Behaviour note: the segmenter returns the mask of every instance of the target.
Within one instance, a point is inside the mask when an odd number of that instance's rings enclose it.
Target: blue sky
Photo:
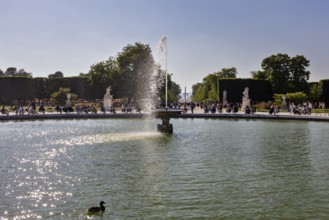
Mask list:
[[[34,77],[45,76],[61,70],[65,76],[75,76],[82,72],[87,73],[91,65],[104,60],[111,56],[115,56],[128,44],[139,42],[150,45],[155,56],[158,43],[163,35],[168,38],[168,72],[173,73],[173,78],[181,87],[183,91],[185,87],[190,91],[193,84],[200,82],[208,74],[230,67],[236,67],[240,78],[250,77],[250,72],[254,70],[260,70],[261,61],[272,54],[285,53],[290,56],[303,55],[310,60],[311,82],[329,78],[329,1],[324,0],[138,0],[0,0],[0,68],[4,71],[9,67],[23,68],[28,72],[32,72]]]

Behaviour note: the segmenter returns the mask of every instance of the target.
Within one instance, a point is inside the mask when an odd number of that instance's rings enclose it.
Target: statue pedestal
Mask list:
[[[281,105],[281,109],[284,110],[288,110],[287,102],[285,101],[283,101]]]
[[[111,111],[112,109],[112,97],[108,98],[104,98],[104,105],[105,111]]]
[[[70,100],[67,100],[65,106],[69,108],[70,106],[71,108],[72,104]]]
[[[241,110],[244,111],[245,111],[245,110],[248,105],[250,109],[251,107],[250,102],[252,101],[249,99],[243,99]]]

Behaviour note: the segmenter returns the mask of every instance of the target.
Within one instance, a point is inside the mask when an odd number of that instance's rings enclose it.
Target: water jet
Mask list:
[[[161,38],[158,49],[158,53],[160,58],[160,66],[164,66],[165,76],[165,108],[163,109],[157,109],[154,113],[156,118],[160,118],[162,122],[162,124],[158,124],[157,127],[157,131],[162,133],[166,133],[170,134],[173,133],[173,125],[169,123],[171,117],[176,117],[180,115],[182,111],[178,110],[168,109],[168,84],[167,63],[167,39],[165,36]]]

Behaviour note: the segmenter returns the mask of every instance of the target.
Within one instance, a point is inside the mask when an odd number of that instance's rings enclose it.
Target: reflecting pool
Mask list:
[[[126,119],[101,119],[97,120],[57,120],[6,122],[0,123],[0,219],[36,219],[40,218],[61,219],[130,219],[329,219],[329,146],[328,136],[329,124],[324,122],[252,120],[188,119],[171,119],[175,133],[170,136],[155,133],[158,120]],[[101,200],[106,202],[106,210],[103,216],[87,216],[88,207],[98,205]]]

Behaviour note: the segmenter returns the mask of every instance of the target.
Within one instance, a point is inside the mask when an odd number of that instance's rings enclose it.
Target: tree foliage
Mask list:
[[[320,80],[319,85],[321,85],[322,91],[321,95],[320,96],[320,101],[326,102],[324,103],[326,104],[324,105],[329,106],[329,79],[324,79],[326,80]]]
[[[309,66],[310,61],[303,56],[298,55],[294,57],[290,57],[286,54],[278,54],[276,55],[272,55],[264,59],[261,64],[263,71],[256,71],[252,72],[252,77],[255,79],[264,79],[268,80],[271,84],[272,88],[275,93],[279,93],[296,92],[300,91],[306,93],[308,92],[308,85],[307,81],[311,73],[305,69]]]
[[[192,99],[197,102],[201,102],[205,100],[214,100],[218,101],[218,94],[217,85],[218,75],[214,73],[213,74],[209,74],[209,75],[203,78],[203,82],[198,86],[193,86],[192,88],[196,88],[197,87],[197,90],[192,92],[195,94]]]
[[[286,96],[286,101],[289,103],[293,103],[297,105],[298,104],[302,104],[310,99],[308,97],[305,93],[301,92],[296,92],[296,93],[278,94],[274,94],[273,96],[273,100],[274,100],[273,104],[280,106],[282,105],[283,100],[283,96]]]
[[[277,93],[286,93],[290,90],[288,90],[289,80],[289,63],[290,57],[286,54],[276,54],[278,55],[273,55],[264,59],[261,64],[261,66],[265,72],[266,76],[266,79],[271,83],[273,91]]]
[[[222,68],[221,71],[215,72],[215,73],[218,77],[219,78],[236,78],[238,73],[237,74],[237,69],[234,67],[230,67],[232,68]]]
[[[307,102],[307,95],[305,93],[301,92],[297,92],[295,93],[287,93],[287,99],[286,99],[288,103],[293,102],[295,104],[303,104],[306,100]]]
[[[192,97],[196,97],[197,96],[197,92],[201,86],[203,84],[201,83],[197,83],[193,85],[192,86]]]
[[[259,80],[267,80],[267,77],[265,71],[257,70],[259,71],[252,71],[251,73],[252,79]]]
[[[169,89],[170,95],[168,100],[171,102],[177,102],[181,97],[180,95],[182,91],[180,85],[171,80],[171,87]]]
[[[109,57],[109,59],[102,61],[91,66],[91,68],[87,76],[89,78],[94,95],[97,98],[103,98],[106,88],[111,85],[112,87],[113,94],[117,95],[118,97],[118,90],[117,85],[120,80],[121,79],[116,78],[116,80],[114,80],[117,72],[117,66],[116,61],[113,57]]]
[[[118,54],[117,60],[119,72],[122,80],[120,84],[124,86],[120,90],[121,96],[126,97],[130,100],[139,100],[143,98],[146,94],[150,93],[150,80],[155,70],[155,65],[151,51],[150,45],[145,45],[141,43],[136,43],[133,45],[130,44],[123,48],[123,51]]]
[[[168,74],[168,98],[168,102],[177,102],[180,97],[179,96],[180,92],[181,94],[181,90],[180,86],[173,81],[172,80],[172,74]],[[165,72],[161,71],[158,71],[159,74],[156,80],[160,82],[158,86],[157,84],[157,90],[156,92],[160,99],[160,101],[164,103],[166,98],[165,97]]]
[[[218,83],[217,83],[219,79],[229,79],[236,78],[237,74],[237,71],[235,67],[230,67],[232,68],[223,68],[219,71],[214,73],[208,74],[205,78],[204,76],[203,81],[202,83],[198,83],[192,86],[192,97],[193,101],[200,102],[201,102],[205,100],[212,100],[219,101],[218,90]]]
[[[322,90],[323,86],[323,82],[321,81],[318,83],[310,83],[309,95],[308,96],[309,100],[313,102],[318,102],[320,99],[321,95],[323,92]]]
[[[303,56],[301,56],[297,55],[297,56],[291,58],[289,67],[290,73],[289,83],[290,83],[289,87],[291,92],[296,92],[301,91],[307,93],[309,89],[308,84],[309,77],[311,72],[305,69],[310,65],[310,61],[308,60]]]
[[[64,76],[64,75],[61,71],[57,71],[53,74],[50,74],[49,73],[48,78],[52,79],[53,78],[63,78]]]
[[[283,101],[282,96],[287,94],[274,94],[273,96],[273,100],[274,102],[272,103],[278,106],[281,106]]]
[[[18,71],[16,67],[9,67],[9,69],[8,67],[4,73],[1,69],[0,72],[0,76],[15,77],[25,77],[32,78],[32,73],[29,73],[27,72],[23,69],[19,69]]]
[[[149,96],[154,89],[153,84],[156,80],[160,82],[154,90],[158,89],[158,93],[162,100],[164,100],[165,83],[165,72],[159,68],[155,63],[149,45],[146,45],[140,43],[130,44],[123,48],[123,51],[118,53],[117,57],[111,57],[107,60],[92,65],[90,71],[83,75],[88,77],[91,84],[94,95],[98,98],[103,98],[105,90],[108,86],[112,86],[112,92],[115,98],[126,98],[130,101],[139,102]],[[170,96],[168,100],[175,101],[180,92],[180,87],[171,80],[171,75],[168,73],[168,96]],[[153,77],[157,78],[153,81],[150,81]]]

